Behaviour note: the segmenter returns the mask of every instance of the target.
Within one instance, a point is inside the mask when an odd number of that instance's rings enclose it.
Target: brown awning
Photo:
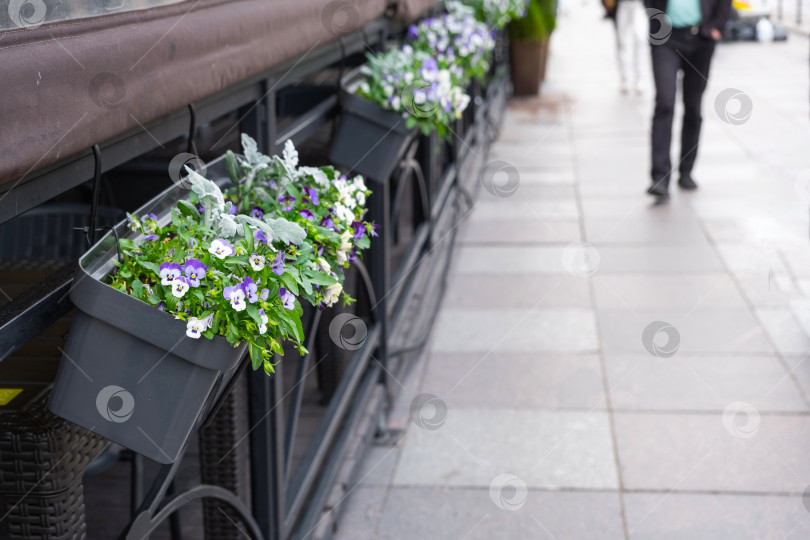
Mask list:
[[[384,14],[387,0],[195,0],[158,8],[0,32],[0,84],[3,90],[0,102],[0,183],[12,181],[47,165],[147,123],[289,59],[303,54]]]

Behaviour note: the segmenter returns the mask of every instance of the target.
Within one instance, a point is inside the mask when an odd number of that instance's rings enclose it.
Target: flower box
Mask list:
[[[223,337],[215,336],[213,340],[186,340],[186,323],[102,282],[115,269],[114,260],[117,255],[116,236],[109,232],[80,259],[70,294],[77,311],[55,381],[49,407],[53,413],[160,463],[174,462],[210,407],[235,373],[241,360],[246,357],[246,343],[234,348]],[[168,219],[169,208],[190,193],[179,185],[168,189],[138,210],[138,215],[151,212],[157,214],[161,220]],[[123,221],[114,228],[121,238],[135,236]],[[209,170],[223,167],[220,160],[209,165]]]
[[[359,68],[350,72],[341,80],[340,91],[340,101],[343,109],[337,133],[333,140],[329,158],[331,162],[347,167],[356,173],[378,181],[385,181],[390,176],[403,154],[407,145],[416,134],[416,128],[407,128],[405,117],[395,112],[386,110],[369,100],[354,93],[364,78]]]

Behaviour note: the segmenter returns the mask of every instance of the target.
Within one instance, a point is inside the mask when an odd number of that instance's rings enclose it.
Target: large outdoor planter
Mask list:
[[[515,96],[537,95],[545,72],[545,61],[547,57],[548,38],[541,41],[510,41],[510,62],[513,90]]]
[[[363,80],[363,76],[357,68],[341,79],[340,99],[343,110],[338,130],[331,148],[329,158],[332,163],[344,166],[356,173],[375,180],[384,181],[390,176],[403,154],[408,143],[416,132],[416,128],[407,128],[405,118],[397,113],[386,110],[369,100],[355,94],[354,91]]]
[[[193,340],[186,337],[186,324],[170,315],[111,287],[102,281],[113,271],[117,251],[115,235],[110,232],[80,258],[70,296],[77,310],[54,385],[49,407],[53,413],[160,463],[170,463],[176,460],[190,436],[236,370],[245,353],[246,344],[234,348],[223,338]],[[180,186],[173,186],[135,212],[139,216],[153,211],[163,220],[169,220],[168,208],[189,192]],[[120,237],[134,237],[124,221],[114,227]]]

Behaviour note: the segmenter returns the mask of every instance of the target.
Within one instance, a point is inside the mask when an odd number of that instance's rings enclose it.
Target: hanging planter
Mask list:
[[[343,108],[339,126],[330,151],[330,160],[368,178],[380,181],[384,181],[390,176],[416,132],[415,127],[408,127],[402,114],[384,109],[379,105],[355,93],[365,79],[359,68],[349,73],[341,80],[340,91],[340,102]]]
[[[171,315],[112,287],[103,281],[113,272],[118,251],[116,236],[123,238],[134,237],[123,220],[80,259],[70,294],[77,311],[55,381],[49,407],[53,413],[160,463],[171,463],[175,460],[209,407],[236,371],[246,352],[246,342],[235,348],[219,335],[210,340],[194,340],[186,338],[187,324]],[[162,212],[165,217],[170,206],[189,192],[176,186],[167,190],[141,208],[138,213]]]
[[[191,170],[181,184],[163,192],[109,232],[80,259],[70,296],[78,310],[55,382],[50,407],[54,413],[159,462],[175,462],[193,431],[239,369],[240,359],[249,356],[254,369],[262,368],[270,375],[285,342],[305,355],[301,301],[324,308],[353,300],[342,290],[343,272],[369,245],[375,227],[363,219],[368,192],[360,176],[350,180],[331,167],[298,167],[298,154],[289,140],[281,157],[261,155],[254,141],[243,134],[245,157],[230,153],[207,166],[219,179],[216,183]]]

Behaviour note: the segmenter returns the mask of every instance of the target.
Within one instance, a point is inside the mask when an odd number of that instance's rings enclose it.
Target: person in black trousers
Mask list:
[[[655,108],[652,126],[652,184],[646,193],[656,197],[656,202],[663,203],[669,199],[668,187],[672,170],[670,155],[673,116],[676,94],[677,72],[683,70],[682,87],[684,114],[681,138],[681,155],[677,167],[679,171],[678,185],[685,190],[698,189],[691,175],[697,154],[701,121],[701,101],[708,79],[710,63],[716,43],[722,36],[722,31],[730,15],[731,0],[644,0],[650,22],[650,36],[653,75],[656,89]]]

